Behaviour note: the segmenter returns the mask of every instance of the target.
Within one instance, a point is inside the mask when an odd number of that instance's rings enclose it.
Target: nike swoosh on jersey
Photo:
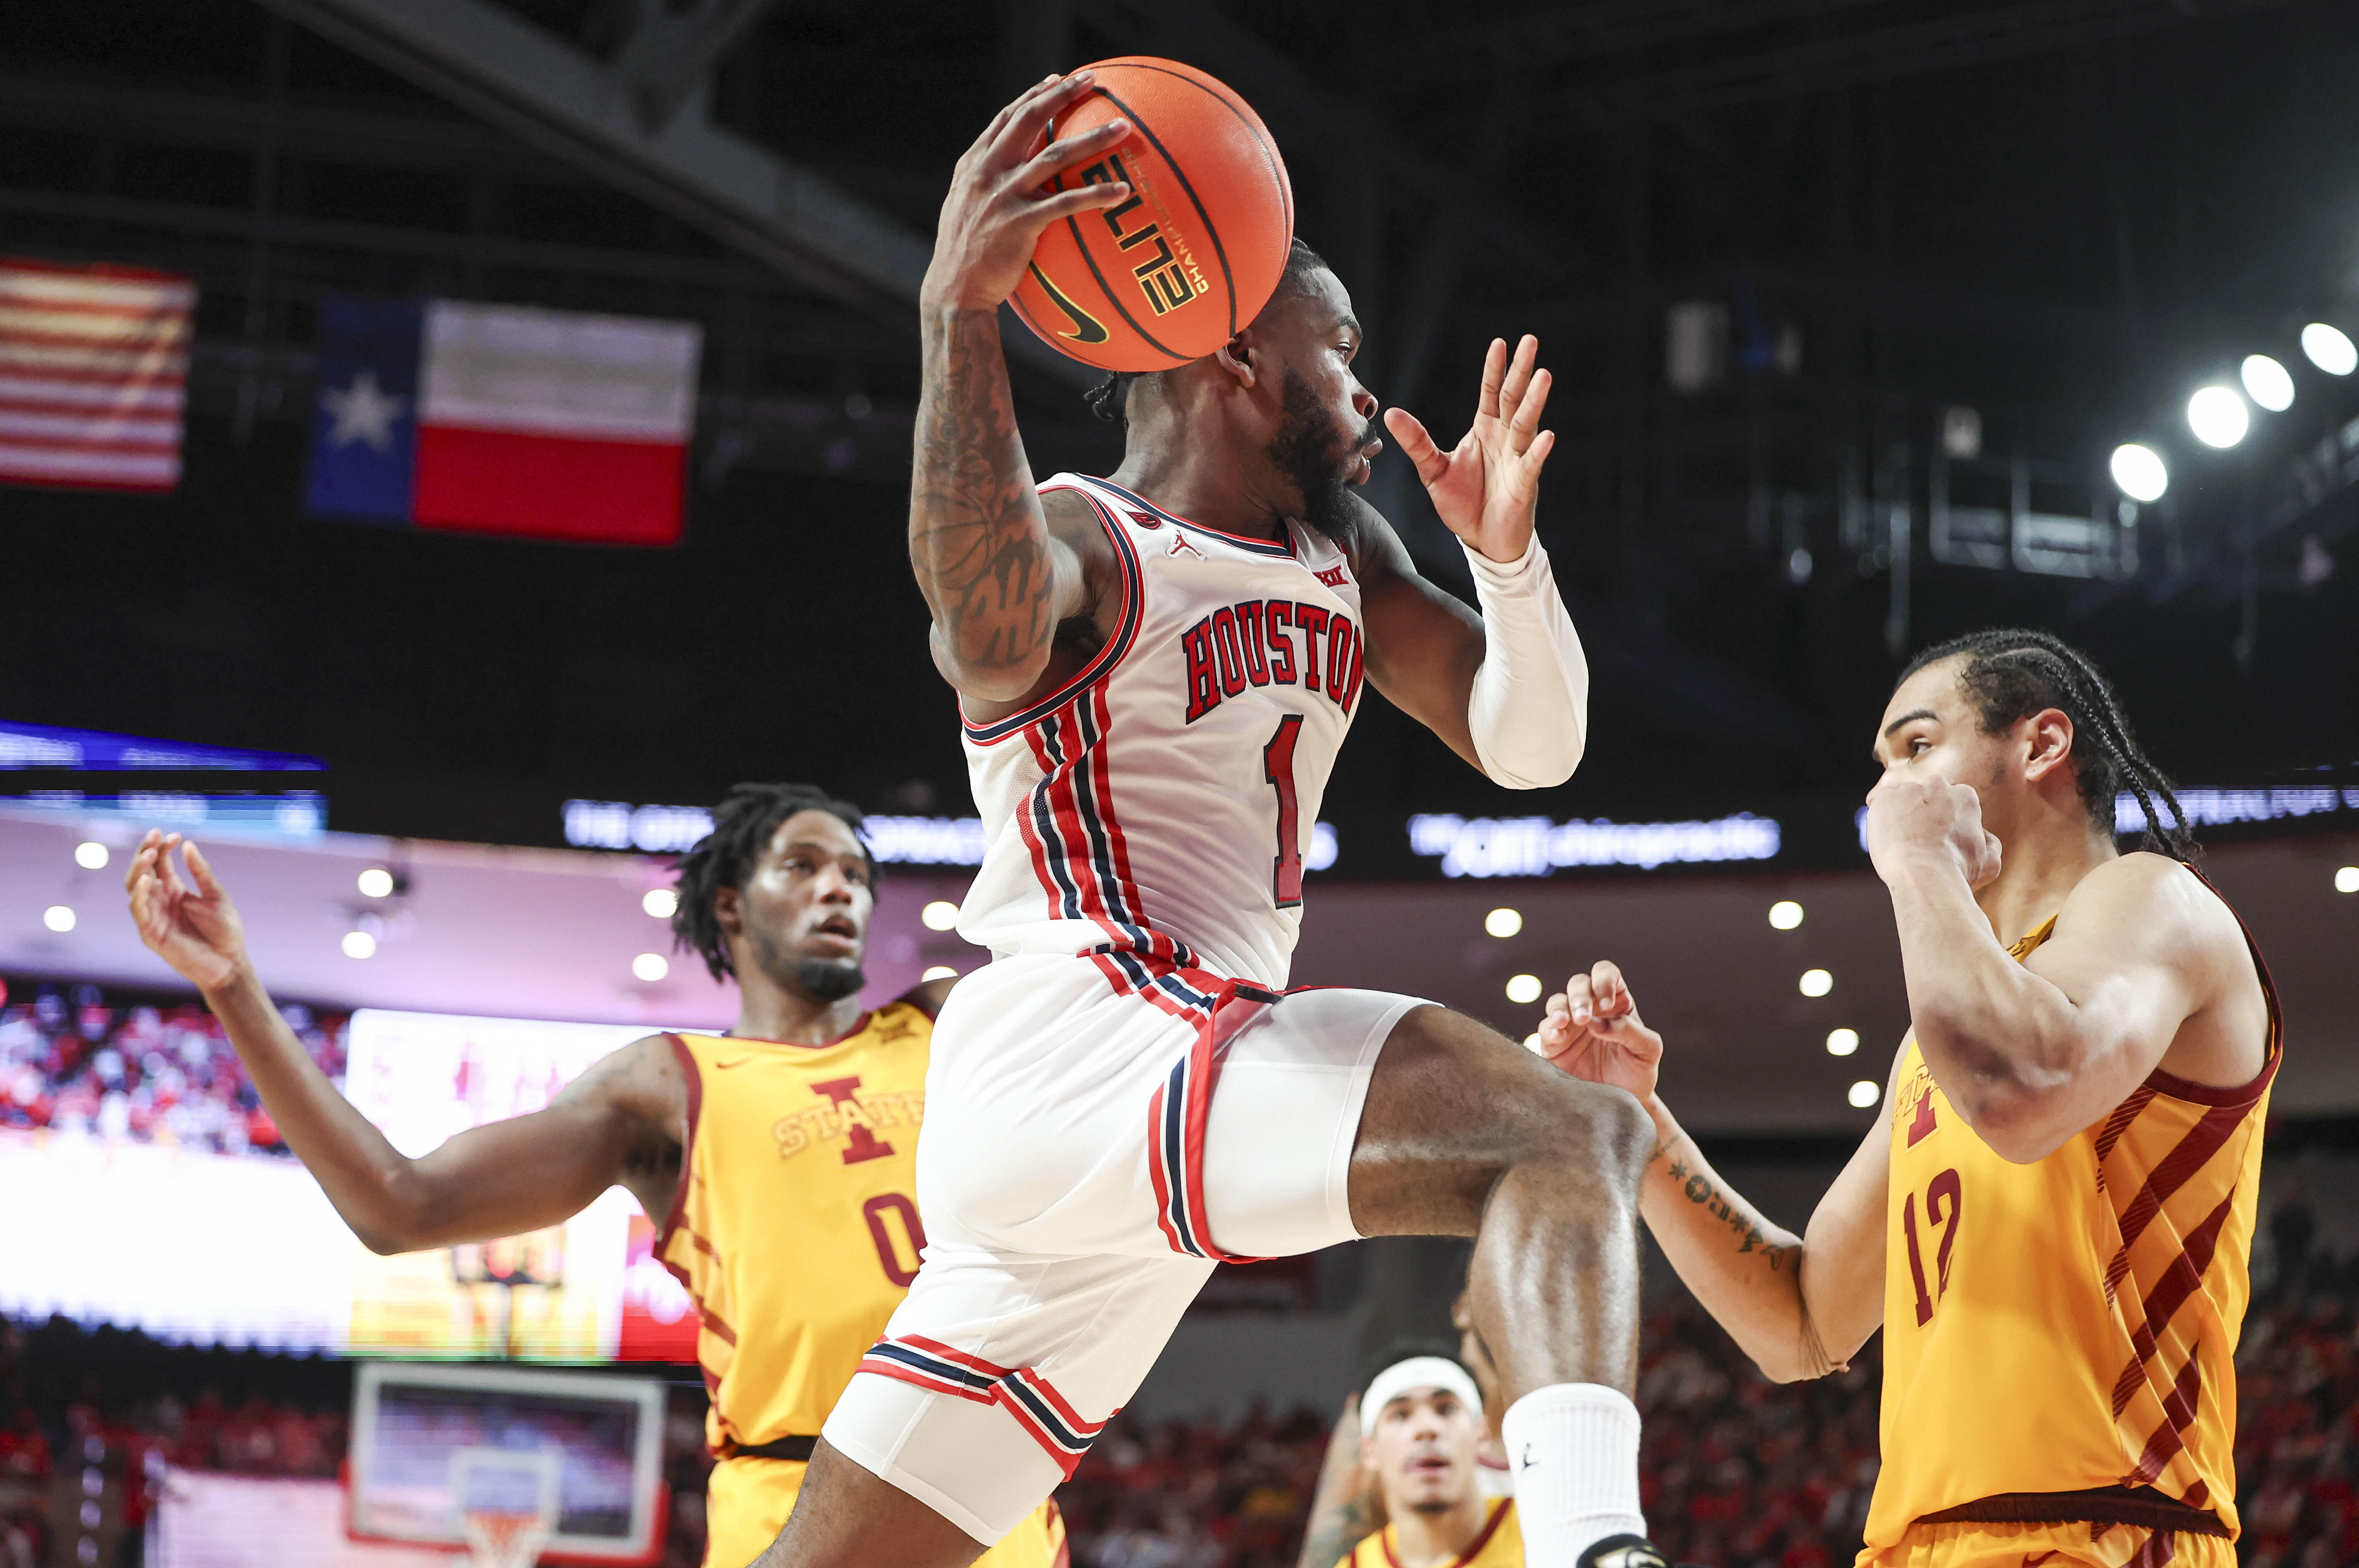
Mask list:
[[[717,1070],[724,1070],[742,1065],[759,1059],[756,1056],[750,1056],[731,1061],[715,1061],[714,1065]]]
[[[1058,334],[1081,343],[1093,344],[1107,342],[1109,334],[1106,329],[1062,294],[1036,264],[1027,264],[1032,275],[1053,303],[1069,317],[1073,325],[1073,331]]]

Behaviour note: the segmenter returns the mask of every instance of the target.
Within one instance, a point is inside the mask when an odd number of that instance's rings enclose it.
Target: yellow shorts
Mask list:
[[[2236,1568],[2235,1543],[2224,1538],[2172,1531],[2157,1540],[2155,1531],[2129,1525],[1967,1523],[1919,1523],[1910,1525],[1897,1544],[1881,1552],[1863,1550],[1854,1568]]]
[[[807,1465],[799,1461],[739,1457],[719,1461],[709,1475],[707,1498],[707,1568],[746,1568],[778,1534],[793,1508]],[[976,1560],[976,1568],[1068,1568],[1070,1558],[1064,1525],[1053,1501],[1043,1503],[1013,1531]]]

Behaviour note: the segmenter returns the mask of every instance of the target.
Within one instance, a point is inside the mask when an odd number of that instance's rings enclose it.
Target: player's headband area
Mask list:
[[[1372,1379],[1362,1398],[1362,1421],[1372,1423],[1388,1402],[1412,1390],[1430,1387],[1446,1388],[1478,1414],[1483,1411],[1484,1401],[1470,1374],[1456,1362],[1439,1356],[1415,1356],[1389,1366]]]

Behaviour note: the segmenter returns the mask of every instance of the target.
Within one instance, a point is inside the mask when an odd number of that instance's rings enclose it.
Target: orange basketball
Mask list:
[[[1062,171],[1049,190],[1120,180],[1132,185],[1132,196],[1110,210],[1080,213],[1045,230],[1012,303],[1026,323],[1049,344],[1077,360],[1109,370],[1157,371],[1208,355],[1252,321],[1276,291],[1291,243],[1294,215],[1289,180],[1273,138],[1253,109],[1221,82],[1185,64],[1151,57],[1125,57],[1094,63],[1095,87],[1047,129],[1049,140],[1081,133],[1119,116],[1132,124],[1132,135],[1093,162]]]

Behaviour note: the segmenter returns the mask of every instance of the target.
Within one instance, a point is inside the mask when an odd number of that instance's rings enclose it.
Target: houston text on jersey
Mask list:
[[[1314,604],[1273,599],[1246,601],[1214,611],[1180,635],[1186,659],[1186,722],[1191,724],[1250,686],[1300,684],[1306,691],[1322,691],[1347,715],[1353,709],[1364,675],[1361,634],[1349,616]]]

